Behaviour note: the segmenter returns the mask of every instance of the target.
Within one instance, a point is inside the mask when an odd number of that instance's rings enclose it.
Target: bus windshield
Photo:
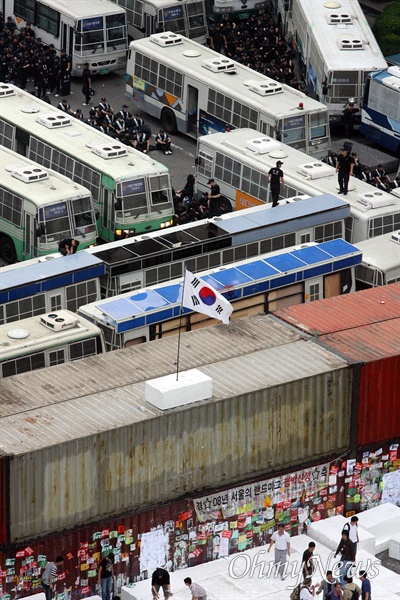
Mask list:
[[[159,13],[159,22],[164,24],[163,29],[166,31],[170,31],[176,33],[180,33],[185,35],[185,22],[183,10],[183,5],[176,5],[166,8],[162,9]]]
[[[75,235],[85,235],[88,233],[95,231],[95,225],[91,206],[91,202],[90,197],[77,199],[72,201],[72,211],[74,220],[75,228]]]
[[[126,18],[125,13],[118,13],[113,15],[101,16],[78,20],[75,37],[75,52],[81,56],[86,56],[90,54],[96,54],[105,53],[126,47],[127,32],[126,31]]]
[[[68,213],[67,202],[60,202],[55,204],[49,205],[39,209],[39,215],[38,219],[39,225],[43,233],[40,239],[43,243],[54,241],[56,235],[61,239],[69,236],[71,231]]]
[[[189,26],[189,38],[195,39],[201,36],[206,34],[205,15],[205,9],[202,1],[195,2],[189,3],[187,5],[188,18]]]
[[[119,222],[127,223],[132,222],[133,219],[148,212],[145,185],[144,179],[128,180],[116,185],[116,202],[115,204],[116,216]]]
[[[117,49],[117,47],[125,47],[127,34],[126,27],[126,17],[124,13],[116,13],[118,14],[110,15],[106,16],[106,29],[107,47],[106,51],[113,50]]]

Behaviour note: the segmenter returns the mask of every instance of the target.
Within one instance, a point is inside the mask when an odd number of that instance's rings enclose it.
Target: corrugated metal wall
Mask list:
[[[7,543],[7,524],[8,520],[7,513],[7,499],[9,492],[6,475],[8,459],[5,457],[1,457],[0,453],[0,544],[4,544]]]
[[[366,364],[361,368],[360,395],[359,402],[358,433],[357,441],[359,446],[364,446],[379,441],[388,440],[400,436],[400,356],[395,356],[387,359]]]
[[[221,400],[192,405],[187,408],[83,438],[69,441],[11,458],[11,541],[21,540],[79,525],[141,507],[147,506],[179,497],[183,494],[218,485],[223,486],[254,475],[300,464],[347,449],[349,436],[352,373],[350,368],[342,367],[303,379]],[[328,356],[321,351],[321,357],[326,361]]]

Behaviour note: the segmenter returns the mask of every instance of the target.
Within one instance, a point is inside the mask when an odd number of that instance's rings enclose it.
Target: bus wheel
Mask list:
[[[175,115],[172,110],[171,110],[167,108],[163,110],[161,117],[161,122],[164,129],[167,133],[172,134],[176,134],[177,132],[177,127]]]
[[[17,256],[14,244],[12,240],[8,236],[4,236],[0,238],[0,256],[6,263],[11,264],[17,262]]]

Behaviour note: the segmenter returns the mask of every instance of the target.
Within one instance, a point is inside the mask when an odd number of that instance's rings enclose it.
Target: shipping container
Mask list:
[[[383,321],[400,317],[400,282],[392,284],[345,295],[332,297],[315,302],[292,306],[287,308],[280,309],[274,312],[276,316],[303,331],[313,335],[321,335]]]
[[[320,336],[319,340],[332,350],[337,351],[354,361],[361,364],[360,369],[358,394],[354,400],[358,407],[357,434],[356,440],[357,446],[362,447],[369,444],[392,439],[400,436],[400,317],[398,318],[346,330],[326,335]]]
[[[1,493],[9,493],[9,542],[13,543],[79,526],[219,486],[337,455],[348,448],[350,427],[352,372],[346,361],[269,316],[257,316],[182,336],[182,369],[198,367],[213,380],[213,395],[211,399],[171,409],[163,412],[144,400],[145,379],[175,372],[176,340],[160,340],[139,348],[110,353],[101,362],[97,358],[80,361],[81,365],[60,365],[51,369],[51,376],[44,370],[11,378],[2,385],[3,415],[1,419],[3,460],[9,458],[9,475]],[[9,411],[3,408],[10,399]],[[22,397],[23,407],[17,404]]]

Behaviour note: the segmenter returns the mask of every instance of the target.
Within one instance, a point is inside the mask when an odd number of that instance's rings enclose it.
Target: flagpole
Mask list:
[[[176,376],[176,381],[178,381],[179,373],[180,348],[181,330],[182,317],[183,303],[184,294],[186,277],[186,272],[187,270],[185,266],[183,283],[182,290],[182,295],[180,307],[179,323],[178,336],[177,358],[176,365],[177,363]]]

